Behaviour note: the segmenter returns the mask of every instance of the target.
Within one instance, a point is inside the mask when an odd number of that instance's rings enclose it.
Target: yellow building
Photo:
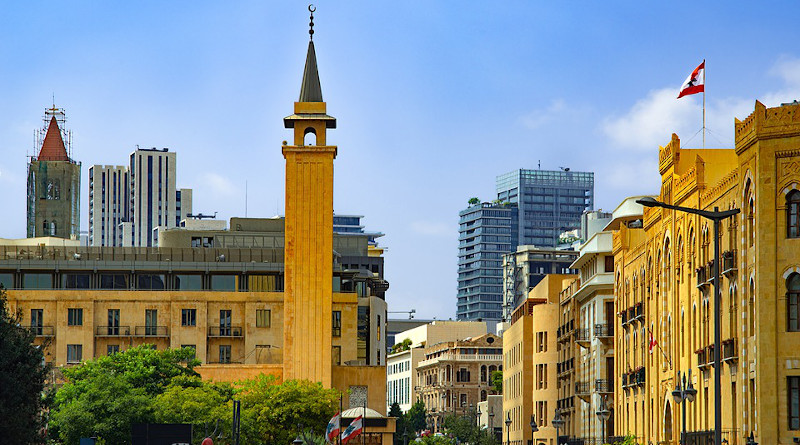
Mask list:
[[[742,444],[751,431],[761,444],[790,444],[800,435],[800,267],[800,104],[789,104],[769,109],[757,101],[752,115],[735,123],[736,149],[683,149],[677,136],[659,150],[659,171],[662,177],[658,201],[704,210],[740,208],[742,213],[721,223],[722,383],[721,389],[723,438],[731,444]],[[713,224],[699,216],[658,208],[636,209],[630,198],[621,204],[608,228],[614,231],[615,288],[617,313],[616,368],[622,383],[615,396],[615,428],[618,434],[633,433],[641,443],[679,443],[682,406],[676,404],[670,392],[676,387],[678,373],[690,370],[697,400],[687,404],[687,429],[693,437],[709,438],[714,427],[713,312]]]
[[[503,333],[503,418],[495,420],[503,424],[502,440],[517,445],[529,444],[533,436],[537,445],[555,445],[556,431],[551,422],[559,402],[559,371],[561,367],[557,345],[559,326],[559,295],[564,285],[574,280],[576,276],[552,274],[546,276],[530,291],[526,300],[513,312],[510,325]],[[539,431],[532,435],[530,423],[532,417],[536,422]],[[504,423],[507,419],[512,420],[509,427]]]
[[[293,130],[293,142],[282,147],[286,163],[286,218],[270,220],[234,219],[224,235],[231,241],[226,248],[204,240],[196,247],[181,245],[185,232],[163,232],[164,248],[79,247],[72,243],[29,246],[18,243],[0,244],[0,281],[7,289],[11,309],[20,311],[40,340],[50,339],[45,358],[59,368],[144,343],[154,343],[158,348],[192,346],[203,364],[198,370],[204,378],[231,381],[268,373],[283,379],[308,379],[345,392],[345,404],[355,408],[366,405],[379,413],[386,414],[385,343],[386,304],[382,297],[388,284],[376,273],[348,269],[341,261],[374,263],[382,251],[368,246],[366,233],[333,238],[333,162],[337,148],[326,143],[326,130],[335,127],[335,119],[327,115],[320,88],[314,46],[310,40],[299,102],[294,103],[294,113],[284,119],[284,125]],[[367,439],[371,443],[382,443],[387,429]]]

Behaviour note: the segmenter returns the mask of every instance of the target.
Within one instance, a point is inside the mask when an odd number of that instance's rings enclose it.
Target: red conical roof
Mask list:
[[[70,161],[69,157],[67,153],[63,139],[55,116],[53,116],[50,121],[38,158],[39,161]]]

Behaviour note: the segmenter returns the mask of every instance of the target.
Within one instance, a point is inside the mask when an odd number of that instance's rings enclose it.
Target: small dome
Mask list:
[[[342,414],[341,418],[355,418],[359,416],[363,415],[364,418],[386,418],[378,412],[374,410],[369,408],[358,407],[356,408],[352,408],[345,410]]]

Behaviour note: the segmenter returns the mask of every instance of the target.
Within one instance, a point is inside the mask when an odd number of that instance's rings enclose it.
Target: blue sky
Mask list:
[[[385,232],[389,310],[417,309],[417,317],[455,317],[458,212],[473,195],[489,201],[493,196],[495,176],[519,168],[556,169],[560,166],[596,173],[596,206],[611,211],[625,196],[658,192],[657,149],[675,131],[689,147],[701,145],[700,95],[675,100],[680,83],[703,58],[707,59],[707,147],[732,148],[734,118],[748,115],[756,98],[770,106],[800,98],[800,32],[792,21],[800,12],[795,2],[727,2],[722,6],[683,2],[392,2],[316,2],[315,41],[324,98],[340,127],[328,134],[329,142],[339,146],[335,177],[335,212],[363,214],[368,228]],[[87,2],[3,2],[0,10],[0,198],[5,217],[0,220],[0,237],[25,237],[25,155],[33,153],[32,136],[54,94],[57,106],[64,107],[74,136],[74,156],[83,163],[83,230],[87,229],[87,169],[92,164],[123,164],[134,147],[169,147],[178,153],[178,186],[194,188],[194,211],[229,217],[243,215],[245,180],[249,187],[248,216],[267,217],[283,212],[284,180],[280,143],[291,136],[281,125],[298,96],[308,36],[306,3],[249,1],[225,2],[195,1]]]

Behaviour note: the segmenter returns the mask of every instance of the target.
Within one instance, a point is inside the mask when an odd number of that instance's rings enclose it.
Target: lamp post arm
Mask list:
[[[710,211],[674,205],[658,202],[659,206],[668,209],[675,210],[698,215],[713,220],[722,220],[740,213],[740,209],[734,209],[723,211]]]

